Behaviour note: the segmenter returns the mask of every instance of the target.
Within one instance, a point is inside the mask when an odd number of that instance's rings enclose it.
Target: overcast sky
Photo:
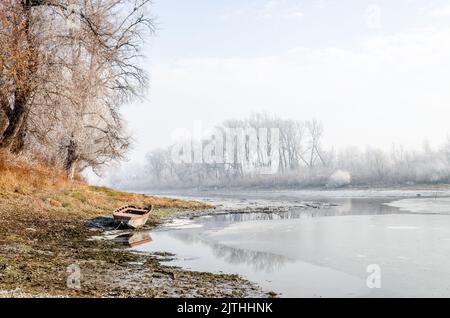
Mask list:
[[[314,117],[322,121],[325,128],[325,145],[337,148],[349,145],[389,147],[394,143],[420,147],[426,139],[435,145],[443,142],[450,131],[450,1],[398,0],[373,1],[357,0],[231,0],[223,1],[201,0],[154,0],[153,13],[157,18],[158,31],[145,48],[146,60],[144,64],[150,75],[150,87],[145,100],[125,107],[123,113],[135,138],[135,148],[129,155],[132,162],[142,162],[147,150],[170,145],[172,132],[178,128],[191,128],[197,119],[209,128],[227,119],[247,116],[254,112],[266,111],[286,118],[307,119]]]

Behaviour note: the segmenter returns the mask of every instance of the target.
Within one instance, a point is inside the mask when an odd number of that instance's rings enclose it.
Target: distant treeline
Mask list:
[[[285,188],[362,186],[366,185],[379,186],[450,183],[450,141],[438,149],[433,149],[425,143],[421,150],[408,150],[400,146],[395,146],[389,151],[368,147],[364,149],[353,147],[337,150],[324,148],[322,144],[323,126],[318,120],[303,121],[282,119],[265,115],[256,115],[244,120],[229,120],[217,128],[223,131],[227,128],[279,128],[279,141],[277,154],[278,162],[276,172],[261,175],[257,170],[245,169],[246,163],[241,161],[246,157],[234,156],[231,160],[221,163],[181,163],[174,159],[174,146],[164,149],[155,150],[148,153],[145,166],[131,168],[122,175],[118,174],[108,180],[111,184],[125,188],[158,189],[171,188],[224,187],[253,187],[268,188],[272,187]],[[256,166],[266,164],[267,160],[258,154],[251,158]],[[203,145],[210,143],[213,139],[204,139]]]

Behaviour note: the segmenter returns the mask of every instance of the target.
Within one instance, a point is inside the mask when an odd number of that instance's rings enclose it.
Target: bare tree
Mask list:
[[[167,154],[167,151],[163,150],[159,149],[161,150],[156,150],[151,152],[146,155],[146,163],[147,161],[146,170],[149,172],[153,174],[157,182],[160,182],[165,172],[169,172],[170,174],[170,171],[165,171],[168,170],[168,165],[170,161],[170,159]]]
[[[308,147],[309,155],[309,161],[308,165],[311,169],[313,167],[318,159],[322,164],[326,164],[321,153],[321,141],[323,134],[323,125],[315,119],[313,120],[306,122],[306,128],[309,133],[309,143]]]
[[[129,145],[129,139],[124,131],[124,125],[120,115],[120,106],[141,94],[147,83],[146,73],[138,66],[144,37],[154,30],[148,14],[149,0],[6,0],[0,6],[0,44],[7,48],[0,53],[0,106],[0,147],[16,152],[22,151],[27,143],[38,142],[45,151],[53,149],[60,157],[70,176],[76,170],[89,166],[96,168],[109,161],[122,158]]]

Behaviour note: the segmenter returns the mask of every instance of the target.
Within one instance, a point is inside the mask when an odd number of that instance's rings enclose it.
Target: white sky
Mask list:
[[[400,0],[369,1],[361,0],[268,0],[234,0],[222,1],[200,0],[154,0],[153,14],[157,17],[159,29],[146,48],[147,59],[143,64],[150,74],[151,84],[145,101],[125,107],[123,113],[135,138],[134,150],[129,154],[132,163],[143,162],[146,151],[170,145],[172,132],[178,128],[192,129],[195,120],[199,120],[207,127],[217,125],[225,119],[248,116],[253,112],[266,111],[283,117],[303,120],[315,117],[325,124],[325,146],[338,148],[349,145],[388,147],[395,143],[418,148],[428,139],[433,146],[442,143],[450,132],[448,121],[450,117],[450,1]]]

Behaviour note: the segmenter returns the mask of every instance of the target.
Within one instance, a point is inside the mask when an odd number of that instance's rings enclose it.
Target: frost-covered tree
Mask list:
[[[123,104],[140,95],[146,85],[146,73],[138,66],[143,40],[153,29],[148,11],[150,0],[5,0],[0,3],[0,44],[2,48],[0,56],[0,147],[18,153],[29,147],[47,154],[52,152],[69,172],[88,166],[96,168],[106,162],[121,158],[129,144],[119,110]]]

